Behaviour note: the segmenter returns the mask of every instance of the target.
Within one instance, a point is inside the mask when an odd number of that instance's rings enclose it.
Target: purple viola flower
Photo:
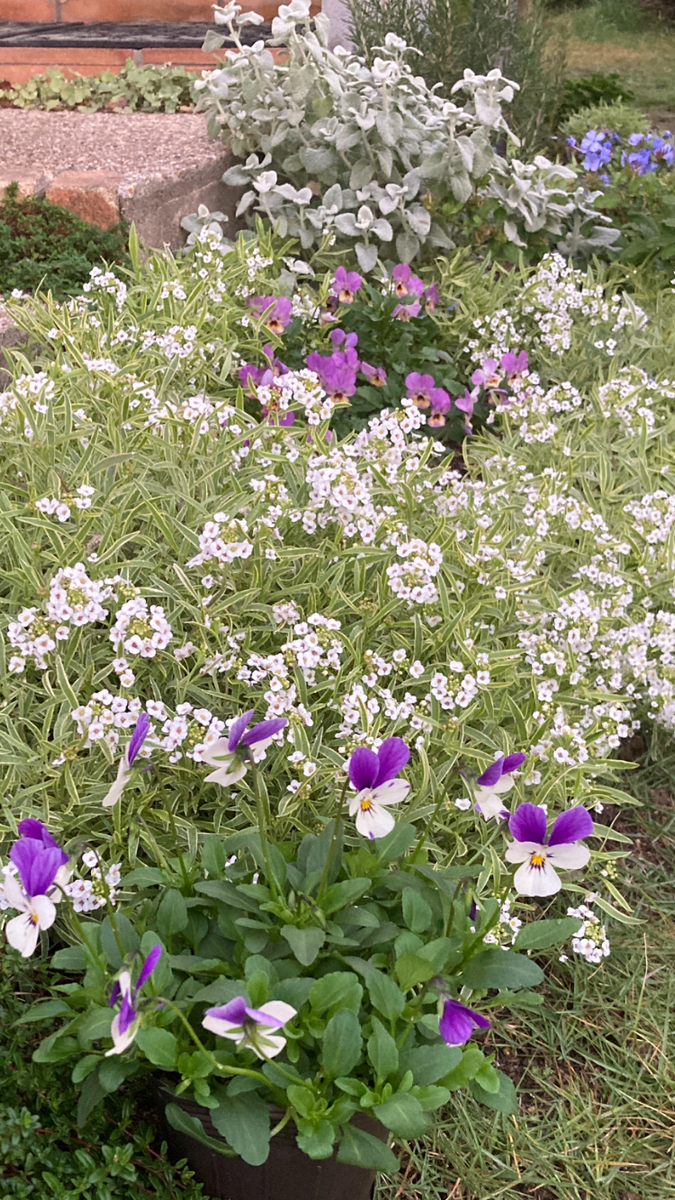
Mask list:
[[[109,1001],[112,1007],[121,999],[120,1009],[113,1019],[111,1027],[111,1034],[114,1046],[106,1052],[106,1057],[122,1054],[134,1040],[140,1026],[139,1015],[135,1006],[139,992],[150,977],[160,959],[162,951],[161,945],[156,944],[144,960],[135,986],[132,990],[131,977],[129,970],[123,971],[113,985]]]
[[[522,376],[528,369],[528,355],[526,351],[522,350],[517,355],[511,352],[507,352],[502,355],[500,361],[500,365],[506,376],[508,384],[512,386],[519,381]]]
[[[331,342],[336,346],[344,346],[344,350],[354,349],[358,343],[358,335],[355,333],[346,334],[344,330],[337,328],[331,331],[330,336]]]
[[[68,855],[60,848],[42,822],[29,818],[19,824],[19,832],[28,834],[15,842],[10,851],[10,860],[17,869],[18,877],[9,873],[5,875],[3,886],[6,904],[20,914],[7,922],[5,933],[9,944],[20,952],[23,957],[28,957],[35,951],[40,931],[50,928],[56,917],[56,904],[61,898],[61,890],[68,878]]]
[[[476,1028],[486,1029],[490,1028],[491,1023],[488,1019],[474,1010],[458,1001],[447,998],[444,1002],[443,1011],[439,1023],[439,1034],[448,1045],[457,1046],[467,1042]]]
[[[406,322],[419,316],[421,311],[421,306],[419,301],[414,301],[411,303],[397,304],[392,313],[393,318]]]
[[[396,295],[400,297],[411,295],[419,298],[423,296],[425,290],[423,281],[418,277],[412,274],[411,267],[407,264],[399,264],[392,270],[392,278]]]
[[[112,807],[118,802],[132,774],[132,766],[151,730],[150,718],[146,712],[142,712],[139,716],[133,733],[119,763],[117,777],[102,802],[103,807]]]
[[[362,361],[360,368],[363,373],[366,377],[371,385],[381,387],[385,386],[387,382],[387,374],[383,367],[374,367]]]
[[[356,375],[359,365],[355,352],[352,347],[350,354],[357,361],[348,361],[347,354],[337,352],[328,357],[323,357],[316,352],[311,353],[306,359],[307,367],[318,375],[322,386],[330,398],[336,403],[348,403],[348,398],[356,392]]]
[[[507,756],[500,757],[478,777],[475,788],[476,808],[486,821],[493,817],[508,817],[509,813],[504,807],[502,796],[513,787],[514,780],[511,774],[526,762],[526,755],[522,752],[516,752]]]
[[[498,369],[498,365],[496,360],[492,358],[486,358],[481,364],[480,368],[474,371],[471,377],[471,382],[476,386],[482,386],[487,390],[494,390],[498,389],[503,377]]]
[[[263,367],[257,367],[252,364],[245,364],[239,369],[238,376],[241,384],[254,396],[256,387],[262,385],[269,385],[277,376],[288,374],[290,369],[274,354],[273,348],[269,345],[265,345],[262,350],[268,361]]]
[[[265,325],[272,332],[278,335],[282,334],[292,318],[292,301],[287,297],[264,296],[251,299],[249,303],[259,317],[263,319]]]
[[[223,786],[227,786],[240,780],[246,773],[248,761],[258,761],[275,736],[289,723],[286,718],[275,718],[261,722],[248,729],[255,710],[251,709],[235,719],[230,726],[227,738],[222,737],[202,751],[202,761],[217,768],[206,777],[206,782],[215,782]]]
[[[473,414],[475,399],[472,393],[465,389],[464,395],[454,399],[455,407],[465,415],[465,429],[468,435],[472,433],[471,419]]]
[[[361,275],[357,272],[349,272],[341,266],[336,269],[332,285],[333,294],[337,296],[340,302],[349,304],[353,302],[356,294],[361,287],[363,282]]]
[[[423,298],[423,303],[427,312],[433,312],[438,304],[439,300],[439,293],[437,284],[433,284],[424,291]]]
[[[357,831],[371,840],[386,836],[394,828],[395,820],[387,810],[389,806],[404,801],[410,789],[410,783],[395,778],[411,758],[409,748],[401,738],[394,736],[385,740],[377,752],[364,747],[358,747],[351,756],[348,767],[349,779],[358,794],[350,800],[349,808],[350,814],[354,818]]]
[[[435,385],[435,381],[432,375],[415,372],[411,372],[406,378],[407,395],[412,399],[415,406],[421,409],[430,407],[431,403],[431,395]]]
[[[559,891],[562,885],[555,868],[578,869],[586,865],[590,857],[588,848],[577,843],[593,833],[593,821],[587,810],[580,806],[571,808],[557,817],[547,839],[547,816],[543,807],[525,803],[518,807],[509,819],[509,829],[515,840],[506,847],[505,857],[508,862],[522,864],[514,875],[514,889],[521,894],[538,897],[553,895]]]
[[[278,1033],[298,1012],[292,1006],[282,1001],[271,1001],[256,1009],[247,1005],[244,997],[237,997],[225,1005],[207,1009],[202,1022],[203,1027],[219,1036],[234,1041],[238,1047],[252,1049],[259,1059],[275,1058],[283,1049],[287,1039]]]
[[[431,390],[430,396],[432,412],[428,418],[428,425],[434,427],[439,427],[445,425],[446,418],[445,414],[449,411],[451,400],[449,395],[443,388],[437,387]]]

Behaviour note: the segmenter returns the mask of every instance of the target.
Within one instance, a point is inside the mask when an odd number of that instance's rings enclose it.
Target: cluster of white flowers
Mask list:
[[[94,266],[90,272],[90,279],[82,285],[84,293],[90,293],[98,291],[103,291],[114,297],[116,308],[121,311],[125,304],[127,296],[127,285],[111,271],[104,272],[100,267]]]
[[[334,401],[328,397],[321,386],[317,375],[307,368],[275,375],[271,381],[258,384],[255,388],[256,397],[270,416],[300,408],[304,412],[308,425],[318,425],[322,421],[331,420],[335,407]]]
[[[36,607],[26,608],[20,611],[15,621],[9,622],[8,638],[12,647],[19,652],[10,659],[8,669],[12,674],[24,671],[27,659],[32,659],[39,670],[47,670],[46,655],[55,650],[57,642],[67,640],[72,629],[104,621],[109,614],[102,602],[116,598],[115,586],[126,582],[118,576],[94,582],[87,574],[82,562],[72,567],[61,568],[51,580],[46,617]]]
[[[301,670],[307,683],[311,686],[316,682],[316,670],[337,672],[340,668],[343,644],[338,637],[332,636],[341,629],[341,622],[333,618],[327,618],[316,612],[294,626],[293,631],[297,637],[283,644],[282,651],[287,659]]]
[[[247,559],[253,552],[253,545],[247,538],[248,526],[246,520],[230,519],[226,513],[217,512],[212,521],[206,523],[199,537],[200,552],[187,562],[187,567],[203,566],[206,562],[216,561],[226,566],[238,559]]]
[[[572,940],[572,950],[583,957],[591,964],[597,964],[610,954],[610,944],[607,938],[605,925],[601,923],[597,915],[588,904],[584,903],[575,908],[569,907],[566,914],[571,917],[578,918],[582,925]],[[560,958],[565,961],[566,955]]]
[[[600,386],[598,390],[598,402],[603,417],[607,419],[616,418],[627,432],[638,433],[643,423],[649,431],[655,428],[654,401],[656,397],[670,400],[675,399],[675,385],[666,381],[658,383],[639,368],[632,366],[622,368],[613,379]]]
[[[384,542],[395,547],[397,557],[404,561],[400,563],[395,561],[388,566],[386,571],[390,589],[396,596],[410,604],[432,605],[438,601],[438,589],[435,582],[443,562],[443,557],[440,547],[434,542],[427,543],[418,537],[407,540],[406,531],[395,530]]]
[[[47,413],[55,393],[55,382],[44,370],[30,374],[24,374],[15,379],[8,390],[0,393],[0,428],[6,423],[6,419],[14,414],[17,410],[21,411],[21,399],[29,402],[36,413],[41,414]],[[30,421],[26,419],[23,423],[23,429],[24,437],[30,440],[34,435],[34,430]]]
[[[601,284],[589,285],[586,275],[558,253],[544,257],[530,285],[524,290],[519,306],[521,314],[531,314],[543,343],[555,354],[561,355],[570,349],[576,313],[585,318],[591,327],[606,325],[612,333],[617,333],[627,326],[639,331],[646,323],[647,315],[627,297],[616,294],[608,298]],[[612,345],[603,341],[603,346],[611,353],[616,346],[615,340]]]
[[[122,696],[115,696],[107,689],[103,689],[91,695],[88,703],[80,705],[71,712],[71,719],[76,723],[78,735],[85,740],[85,745],[90,746],[101,739],[113,748],[118,745],[121,731],[134,729],[142,710],[142,702],[139,698],[128,699]],[[147,752],[147,740],[140,753]]]
[[[500,909],[499,921],[485,936],[483,940],[485,944],[499,946],[505,950],[513,944],[522,925],[522,920],[511,914],[512,899],[508,896],[503,902]]]
[[[117,612],[114,625],[110,632],[109,637],[117,651],[121,645],[127,654],[134,656],[139,655],[143,658],[153,658],[159,650],[166,649],[173,637],[173,631],[166,618],[163,606],[149,605],[142,596],[136,596],[127,600]]]
[[[91,879],[74,879],[65,885],[64,890],[71,900],[75,912],[88,913],[103,907],[108,903],[114,904],[121,879],[121,863],[112,863],[103,876],[103,882],[99,855],[94,851],[85,851],[82,856],[83,864],[90,869]]]
[[[44,497],[34,503],[38,511],[47,515],[56,515],[59,522],[63,523],[69,520],[71,515],[71,510],[68,504],[55,497]],[[88,485],[82,485],[76,489],[76,495],[73,501],[75,507],[82,510],[90,509],[92,502],[91,498],[95,493],[95,489]]]

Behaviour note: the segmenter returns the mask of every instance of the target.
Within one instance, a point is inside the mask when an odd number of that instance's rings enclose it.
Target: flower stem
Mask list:
[[[342,822],[342,817],[346,796],[347,789],[350,777],[346,776],[342,790],[338,806],[333,833],[324,869],[320,882],[317,894],[317,899],[320,899],[324,892],[328,881],[335,853],[339,832]]]
[[[271,823],[271,814],[263,799],[259,785],[258,775],[255,764],[251,761],[251,770],[261,846],[269,885],[275,900],[279,899],[279,890],[276,879],[272,870],[267,834],[268,819]]]

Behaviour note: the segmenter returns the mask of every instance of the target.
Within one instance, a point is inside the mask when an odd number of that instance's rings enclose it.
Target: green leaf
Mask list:
[[[579,929],[582,923],[578,918],[566,917],[567,918],[539,920],[523,925],[518,932],[514,945],[515,950],[526,949],[542,949],[561,944],[573,936]]]
[[[442,1085],[452,1091],[457,1090],[467,1085],[478,1073],[486,1061],[483,1052],[476,1047],[469,1046],[462,1054],[460,1063],[441,1079]]]
[[[164,1068],[171,1068],[175,1066],[177,1051],[177,1044],[176,1037],[168,1030],[156,1027],[140,1028],[136,1038],[137,1044],[152,1064]]]
[[[188,922],[188,912],[184,896],[176,889],[167,889],[160,902],[156,917],[157,929],[163,939],[169,939],[175,934],[185,930]]]
[[[296,1110],[301,1117],[306,1118],[315,1111],[316,1104],[315,1095],[311,1089],[303,1085],[290,1084],[287,1089],[288,1100]]]
[[[398,1137],[407,1138],[415,1138],[421,1136],[428,1128],[429,1122],[418,1100],[409,1093],[398,1093],[382,1104],[373,1107],[373,1114]]]
[[[321,1058],[323,1067],[327,1075],[332,1078],[345,1075],[349,1075],[361,1057],[362,1044],[361,1027],[357,1016],[348,1009],[342,1009],[333,1015],[327,1024],[323,1037]]]
[[[395,973],[404,992],[419,984],[428,981],[436,972],[434,966],[426,959],[411,951],[406,951],[395,963]]]
[[[432,911],[424,898],[415,888],[405,887],[402,893],[402,900],[403,918],[408,929],[415,933],[422,933],[428,929],[432,920]]]
[[[35,1022],[47,1019],[52,1019],[59,1016],[66,1016],[70,1017],[73,1015],[72,1011],[66,1003],[60,999],[49,999],[51,1000],[40,1001],[30,1007],[24,1015],[15,1024],[23,1024],[31,1022]]]
[[[211,1111],[211,1118],[214,1125],[241,1158],[250,1165],[259,1166],[267,1160],[269,1154],[270,1124],[269,1107],[256,1091],[248,1091],[243,1093],[234,1095],[219,1093],[219,1106]]]
[[[107,1094],[98,1077],[98,1072],[90,1074],[85,1080],[78,1100],[77,1113],[77,1127],[82,1127],[93,1110]]]
[[[65,971],[81,972],[85,970],[86,966],[84,951],[82,946],[72,946],[61,949],[55,952],[51,960],[51,965],[56,968]]]
[[[298,928],[294,926],[287,925],[282,927],[281,934],[289,944],[297,960],[304,966],[310,966],[318,955],[326,939],[326,933],[318,927]]]
[[[185,1112],[177,1104],[168,1104],[165,1109],[165,1113],[168,1123],[176,1130],[217,1151],[227,1157],[234,1157],[234,1151],[226,1143],[207,1135],[201,1121]]]
[[[379,1079],[386,1080],[389,1075],[393,1074],[398,1070],[399,1062],[399,1053],[394,1039],[375,1015],[372,1019],[373,1033],[368,1042],[368,1057],[376,1072]]]
[[[304,1121],[296,1139],[299,1148],[313,1160],[321,1160],[331,1157],[336,1134],[335,1126],[327,1118],[319,1121],[317,1125],[304,1128]]]
[[[326,891],[322,899],[316,901],[327,915],[351,904],[365,894],[373,886],[370,878],[358,877],[332,884]]]
[[[496,1094],[499,1090],[499,1078],[495,1069],[487,1060],[474,1077],[477,1084],[485,1091],[491,1094]]]
[[[399,1161],[387,1143],[353,1124],[346,1126],[337,1154],[337,1162],[360,1167],[367,1170],[382,1172],[393,1174],[398,1170]]]
[[[494,1094],[481,1087],[478,1078],[471,1081],[469,1085],[472,1093],[476,1099],[488,1108],[508,1114],[514,1114],[518,1112],[517,1094],[515,1086],[509,1077],[500,1071],[494,1071],[498,1079],[498,1091]]]
[[[366,980],[366,984],[373,1004],[382,1015],[389,1020],[396,1020],[402,1013],[405,1006],[405,997],[396,984],[394,980],[369,964],[360,959],[349,959],[350,963],[362,972]]]
[[[411,1090],[415,1097],[419,1102],[424,1112],[434,1111],[448,1103],[450,1096],[450,1090],[444,1087],[431,1085],[422,1087],[415,1087]]]
[[[406,1053],[402,1053],[400,1065],[402,1071],[412,1071],[415,1085],[429,1085],[435,1083],[457,1067],[462,1058],[462,1051],[457,1047],[451,1047],[442,1042],[414,1047]]]
[[[377,850],[379,860],[384,863],[393,861],[405,854],[415,840],[417,833],[415,826],[411,824],[399,822],[388,836],[378,840]]]
[[[542,982],[544,974],[540,967],[529,959],[512,951],[495,948],[480,953],[471,959],[461,974],[461,982],[472,989],[505,988],[516,990],[522,987],[532,987]]]
[[[202,866],[208,871],[209,875],[218,878],[222,875],[225,866],[226,854],[224,842],[222,838],[215,834],[211,834],[206,837],[201,856]]]
[[[100,932],[101,946],[111,966],[117,970],[122,966],[123,961],[109,916],[106,916],[100,926]],[[139,949],[140,945],[140,940],[129,920],[123,914],[118,912],[115,916],[116,927],[126,955],[130,954]]]
[[[363,988],[355,974],[348,971],[336,971],[328,974],[313,982],[309,994],[309,1001],[314,1011],[319,1015],[332,1012],[339,1008],[347,1008],[358,1014],[363,994]]]

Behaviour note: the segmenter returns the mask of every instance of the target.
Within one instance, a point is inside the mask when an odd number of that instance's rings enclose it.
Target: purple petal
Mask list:
[[[20,879],[26,894],[30,897],[45,894],[53,883],[59,868],[63,865],[62,858],[63,853],[58,847],[46,848],[31,837],[15,842],[11,849],[9,856],[18,869]]]
[[[459,1002],[449,999],[444,1002],[443,1012],[439,1024],[439,1032],[444,1041],[450,1045],[460,1045],[467,1041],[477,1027],[490,1028],[490,1021],[480,1014]]]
[[[119,1034],[123,1035],[126,1031],[134,1022],[136,1018],[136,1013],[131,1002],[129,994],[125,993],[123,997],[119,1015],[118,1026]]]
[[[410,759],[410,750],[401,737],[393,736],[384,741],[377,752],[379,763],[376,786],[394,778],[403,769]]]
[[[113,1008],[121,996],[121,988],[119,980],[115,980],[113,984],[108,1002],[109,1006]]]
[[[245,733],[240,740],[240,744],[249,746],[269,738],[282,730],[288,723],[287,719],[283,718],[276,718],[265,721],[259,723]]]
[[[252,1008],[246,1007],[246,1016],[257,1023],[276,1028],[282,1028],[286,1022],[262,1010],[257,1010]]]
[[[477,784],[482,787],[492,787],[499,781],[504,773],[504,765],[505,761],[504,757],[500,757],[478,777]]]
[[[570,809],[558,816],[554,822],[549,841],[549,845],[556,845],[574,842],[587,837],[593,833],[593,821],[586,809],[581,806],[577,806]]]
[[[138,754],[150,730],[150,719],[147,712],[142,712],[139,717],[127,748],[127,761],[130,767]]]
[[[378,778],[380,766],[378,755],[367,747],[358,747],[353,753],[349,761],[349,777],[352,784],[359,792],[367,788],[372,788],[376,786]]]
[[[161,956],[162,948],[160,944],[156,944],[151,950],[147,956],[140,971],[135,990],[138,992],[153,972]]]
[[[527,802],[519,806],[509,819],[509,829],[513,837],[519,842],[531,842],[541,846],[545,843],[547,822],[545,811],[540,807]]]
[[[229,731],[228,738],[228,750],[232,752],[236,749],[241,739],[244,732],[247,728],[255,710],[251,709],[235,719]]]
[[[505,758],[502,764],[502,774],[510,774],[525,763],[527,757],[525,753],[521,752],[515,752]]]
[[[59,849],[62,856],[61,866],[69,861],[69,855],[59,847],[58,844],[46,826],[39,820],[32,818],[26,818],[21,821],[18,826],[18,831],[21,837],[41,841],[45,848]]]
[[[236,1025],[242,1025],[247,1015],[247,1007],[244,997],[236,997],[223,1006],[213,1007],[206,1010],[206,1015],[219,1019],[228,1021]]]

